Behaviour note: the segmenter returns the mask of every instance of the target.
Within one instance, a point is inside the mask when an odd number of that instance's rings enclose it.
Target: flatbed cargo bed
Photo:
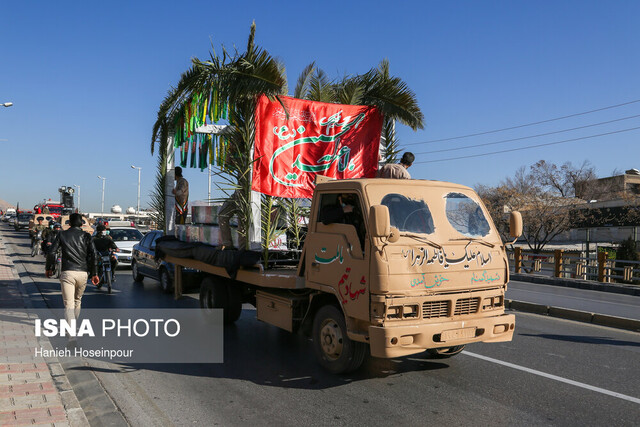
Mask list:
[[[254,269],[245,267],[238,270],[236,274],[235,280],[259,287],[268,288],[293,289],[299,289],[304,288],[304,278],[297,276],[297,267],[290,266],[266,270],[263,270],[260,265],[256,265]],[[182,267],[195,269],[218,276],[226,278],[231,277],[224,267],[215,266],[201,261],[188,258],[181,258],[165,255],[164,260],[173,264],[177,267]],[[176,276],[178,273],[179,268],[176,268]]]

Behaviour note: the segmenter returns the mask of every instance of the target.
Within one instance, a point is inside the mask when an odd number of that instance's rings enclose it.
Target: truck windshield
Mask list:
[[[432,216],[429,208],[423,200],[417,200],[408,198],[400,194],[392,193],[384,196],[380,204],[388,207],[389,211],[391,226],[396,227],[401,232],[406,232],[428,234],[432,234],[435,230]]]
[[[445,207],[447,220],[461,234],[468,237],[483,237],[490,233],[490,226],[483,213],[481,208],[478,203],[464,194],[452,192],[447,194],[445,198],[446,203]]]

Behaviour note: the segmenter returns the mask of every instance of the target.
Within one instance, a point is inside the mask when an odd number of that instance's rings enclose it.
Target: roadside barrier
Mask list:
[[[583,256],[579,253],[566,253],[562,250],[537,253],[523,250],[519,246],[508,253],[512,273],[519,274],[540,274],[549,277],[595,281],[606,283],[621,282],[640,286],[640,261],[618,260],[608,259],[608,252],[598,252],[596,258]]]

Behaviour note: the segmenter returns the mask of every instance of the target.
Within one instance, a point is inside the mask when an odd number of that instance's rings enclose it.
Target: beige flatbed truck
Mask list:
[[[165,256],[165,260],[176,265],[176,297],[181,292],[180,267],[194,268],[206,273],[200,292],[201,308],[223,308],[225,323],[233,322],[240,317],[242,303],[248,302],[256,306],[258,319],[291,332],[300,331],[311,336],[319,362],[329,371],[339,373],[355,370],[360,366],[367,352],[376,357],[393,358],[427,351],[437,357],[449,357],[459,353],[467,343],[511,341],[516,320],[513,314],[505,314],[505,293],[509,277],[508,261],[505,246],[480,198],[471,188],[446,182],[418,180],[354,179],[350,180],[318,180],[312,202],[308,233],[297,265],[265,269],[262,265],[240,269],[232,280],[226,269],[188,258]],[[521,234],[522,222],[519,213],[513,212],[510,219],[510,235],[515,238]]]

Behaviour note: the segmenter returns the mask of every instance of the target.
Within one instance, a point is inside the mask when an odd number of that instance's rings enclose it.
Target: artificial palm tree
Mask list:
[[[223,47],[221,57],[213,49],[207,62],[194,58],[190,69],[183,73],[177,86],[170,91],[159,108],[157,120],[153,127],[151,149],[152,155],[157,142],[162,153],[168,149],[169,138],[177,119],[184,111],[185,105],[196,97],[207,100],[214,99],[217,104],[227,106],[230,131],[225,139],[227,143],[225,161],[218,169],[218,175],[226,175],[232,190],[239,189],[238,217],[245,232],[242,237],[248,245],[248,232],[251,219],[251,205],[250,201],[251,183],[250,178],[253,160],[250,155],[255,133],[254,114],[257,98],[263,94],[273,98],[286,91],[286,79],[283,66],[266,51],[255,45],[255,23],[252,23],[246,52],[231,55]]]
[[[330,81],[324,72],[316,67],[314,62],[306,67],[299,78],[293,97],[326,102],[334,102],[343,104],[376,106],[384,116],[384,121],[382,131],[382,144],[386,162],[397,162],[399,147],[395,132],[395,122],[397,121],[408,126],[414,130],[422,129],[424,125],[424,117],[418,105],[416,97],[406,83],[399,78],[390,75],[388,59],[384,59],[377,67],[362,75],[346,76],[337,81]]]

